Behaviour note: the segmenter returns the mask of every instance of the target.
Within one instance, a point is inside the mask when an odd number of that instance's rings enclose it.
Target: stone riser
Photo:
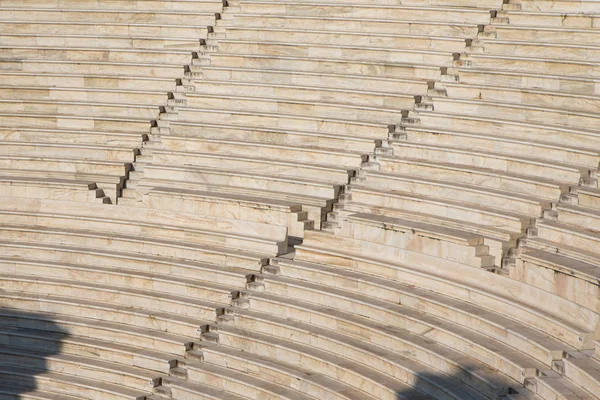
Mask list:
[[[353,47],[343,47],[320,45],[297,45],[290,43],[268,43],[244,41],[220,41],[218,50],[227,53],[232,53],[254,55],[269,55],[276,54],[291,57],[344,59],[342,60],[355,61],[374,62],[379,64],[386,63],[405,63],[427,65],[452,66],[452,51],[442,52],[419,50],[398,50],[392,51],[385,49]],[[0,48],[0,55],[3,54]]]
[[[420,79],[381,78],[364,75],[339,74],[306,72],[300,73],[292,71],[266,69],[251,69],[227,67],[209,67],[204,67],[202,73],[203,79],[194,81],[196,86],[207,85],[212,85],[210,81],[247,82],[265,84],[265,81],[274,84],[327,88],[341,90],[352,90],[363,91],[367,89],[370,97],[365,95],[370,101],[381,102],[378,98],[370,98],[376,94],[386,99],[388,92],[393,98],[402,93],[415,93],[422,94],[426,93],[427,83]]]
[[[176,123],[188,122],[194,124],[214,123],[215,119],[225,119],[231,124],[237,126],[244,126],[254,129],[267,130],[271,128],[281,130],[288,129],[308,131],[316,133],[333,134],[337,132],[347,135],[354,135],[362,139],[386,139],[388,135],[388,125],[384,123],[353,121],[306,115],[288,115],[280,113],[260,113],[248,111],[236,111],[212,109],[195,109],[181,108]],[[399,123],[390,112],[387,118],[392,118]],[[301,105],[297,109],[304,109]]]
[[[510,192],[515,192],[521,194],[551,201],[556,199],[562,194],[561,187],[557,184],[551,184],[547,182],[537,182],[534,178],[526,179],[501,173],[495,173],[486,169],[482,169],[475,167],[454,166],[450,164],[444,164],[440,165],[434,162],[424,161],[417,159],[386,159],[380,158],[380,172],[426,177],[441,181],[461,183]]]
[[[289,4],[277,2],[264,2],[260,3],[244,2],[240,4],[240,13],[251,13],[263,15],[312,16],[319,16],[357,18],[386,20],[405,20],[438,21],[442,22],[459,21],[466,23],[482,24],[489,23],[489,12],[485,10],[465,10],[446,8],[435,9],[431,8],[394,6],[390,7],[348,6],[336,5],[315,7],[314,5]]]
[[[439,199],[418,197],[405,193],[392,196],[388,193],[378,193],[367,185],[359,191],[353,190],[352,198],[358,203],[365,204],[375,207],[385,207],[402,210],[410,212],[415,212],[452,219],[458,221],[464,220],[473,223],[507,232],[519,233],[530,224],[529,219],[522,216],[519,219],[516,215],[505,214],[488,210],[478,209],[462,204],[450,203]]]
[[[288,16],[249,14],[235,14],[235,23],[226,25],[259,28],[272,28],[303,29],[307,26],[318,26],[319,30],[357,32],[387,34],[402,34],[429,35],[466,38],[476,37],[478,32],[476,24],[466,24],[422,21],[416,20],[369,20],[342,16],[328,19],[326,24],[322,23],[323,19],[318,17],[302,16]]]
[[[405,109],[412,108],[414,104],[414,95],[400,93],[386,95],[378,92],[350,91],[330,89],[324,89],[320,87],[304,86],[278,85],[267,83],[260,83],[250,84],[243,82],[236,83],[228,81],[210,81],[205,76],[205,80],[196,82],[196,91],[205,95],[224,96],[234,93],[238,96],[287,100],[294,99],[293,101],[310,102],[336,103],[366,107],[396,109]],[[194,104],[194,96],[188,96],[188,104]]]
[[[109,19],[101,23],[95,22],[85,22],[75,23],[67,20],[39,21],[32,20],[28,22],[21,21],[15,22],[5,20],[0,28],[0,33],[5,34],[24,34],[47,35],[98,35],[148,37],[192,39],[198,43],[198,39],[204,39],[208,36],[207,28],[203,26],[194,27],[190,26],[181,27],[157,24],[151,22],[139,23],[135,21],[129,22],[119,22]],[[214,17],[207,15],[207,25],[212,25],[214,22]]]
[[[365,75],[378,77],[399,78],[437,79],[440,75],[440,69],[435,67],[405,64],[396,65],[388,63],[332,59],[295,58],[288,55],[275,56],[266,54],[261,56],[257,55],[248,56],[233,53],[225,54],[222,50],[211,55],[211,66],[220,67],[239,67],[259,69],[276,69],[288,71],[309,72],[319,73],[320,72],[342,74]]]

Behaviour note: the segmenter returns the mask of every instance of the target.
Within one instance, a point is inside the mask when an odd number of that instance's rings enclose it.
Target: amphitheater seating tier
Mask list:
[[[275,0],[142,0],[122,2],[99,0],[2,0],[0,10],[0,399],[285,400],[600,400],[600,250],[598,168],[600,160],[600,3],[596,0],[371,0]]]

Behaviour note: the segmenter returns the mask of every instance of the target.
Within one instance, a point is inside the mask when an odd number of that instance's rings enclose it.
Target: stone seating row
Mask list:
[[[337,16],[333,17],[323,16],[288,15],[266,14],[250,14],[236,11],[234,19],[226,19],[228,14],[223,14],[223,18],[219,24],[220,27],[236,26],[237,25],[252,28],[276,28],[301,29],[307,26],[318,26],[320,30],[326,30],[352,32],[362,32],[366,34],[402,34],[448,36],[455,38],[471,38],[477,36],[478,28],[477,23],[466,23],[455,21],[450,25],[442,21],[436,21],[401,19],[388,20],[384,19],[360,18],[353,18],[349,16]]]
[[[289,1],[284,2],[264,1],[243,1],[235,0],[228,3],[231,10],[245,14],[277,15],[296,16],[345,17],[386,20],[409,20],[413,19],[423,21],[440,21],[444,22],[455,21],[466,23],[484,24],[489,23],[489,9],[485,4],[481,4],[481,9],[457,6],[440,6],[424,7],[420,5],[381,5],[359,4],[330,4],[324,5],[320,3],[316,6],[310,3]]]
[[[578,11],[570,12],[552,11],[547,9],[538,11],[536,10],[527,10],[523,11],[517,10],[506,10],[497,12],[492,21],[501,24],[505,24],[510,21],[510,25],[531,26],[536,26],[558,28],[595,29],[599,28],[600,17],[597,11],[597,2],[590,2],[589,5],[592,9],[585,12]],[[561,2],[568,4],[575,4],[575,8],[580,4],[588,2]]]
[[[149,8],[139,7],[138,3],[111,3],[108,8],[104,4],[100,7],[88,8],[77,2],[65,3],[63,7],[57,8],[49,6],[43,7],[22,7],[22,2],[17,5],[3,4],[0,8],[0,20],[15,21],[46,21],[81,22],[108,21],[114,23],[130,23],[137,24],[141,23],[159,25],[207,26],[214,24],[214,13],[222,11],[222,3],[214,1],[192,2],[179,2],[191,8],[182,14],[181,10],[168,10],[152,8],[152,4],[148,2]],[[154,2],[155,6],[165,2]]]
[[[573,93],[578,93],[584,95],[598,95],[600,92],[598,89],[598,79],[568,76],[564,75],[536,74],[530,72],[516,71],[497,71],[485,70],[472,67],[468,68],[460,67],[454,70],[460,74],[461,82],[479,85],[485,85],[494,86],[503,85],[507,88],[519,88],[538,89],[554,91],[563,91]]]
[[[188,39],[197,41],[207,36],[207,26],[213,22],[211,15],[207,13],[207,23],[203,26],[174,24],[154,24],[150,21],[130,21],[115,22],[117,21],[105,21],[100,25],[91,21],[69,21],[69,18],[51,21],[23,20],[10,20],[5,15],[0,28],[0,35],[55,35],[59,36],[88,35],[120,37],[155,38],[178,38],[178,40]],[[90,12],[92,16],[98,14]],[[16,14],[14,18],[20,18]]]

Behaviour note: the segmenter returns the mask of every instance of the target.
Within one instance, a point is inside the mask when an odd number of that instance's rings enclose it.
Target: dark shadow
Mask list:
[[[63,342],[68,336],[67,330],[54,321],[50,315],[30,312],[7,308],[0,308],[0,399],[23,399],[25,393],[43,390],[43,375],[49,372],[47,357],[60,353],[63,346]]]
[[[458,377],[440,374],[422,374],[417,381],[413,389],[408,389],[397,393],[395,397],[399,400],[431,400],[441,397],[433,392],[429,391],[429,395],[427,389],[434,386],[457,390],[451,391],[458,394],[463,389],[467,388],[472,396],[465,395],[465,400],[472,400],[476,398],[481,400],[500,399],[506,398],[506,394],[518,394],[520,390],[526,390],[517,386],[510,388],[505,388],[501,392],[496,394],[490,391],[486,392],[480,391],[465,383]],[[440,390],[436,388],[433,390]]]

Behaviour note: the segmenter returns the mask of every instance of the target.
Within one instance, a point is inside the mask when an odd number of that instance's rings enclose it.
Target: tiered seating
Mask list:
[[[32,396],[36,393],[44,399],[57,398],[63,394],[83,399],[126,399],[139,398],[148,393],[166,393],[161,380],[167,377],[171,361],[185,354],[185,344],[197,340],[199,327],[211,323],[228,309],[232,291],[238,293],[254,285],[250,276],[258,273],[269,257],[287,251],[287,227],[259,221],[253,217],[224,216],[149,208],[110,207],[74,201],[28,199],[15,197],[3,198],[0,214],[0,286],[0,354],[0,394]],[[203,392],[197,387],[182,383],[185,389]]]
[[[49,399],[408,400],[525,399],[600,400],[600,366],[598,282],[600,193],[597,186],[599,109],[595,1],[404,0],[396,1],[233,0],[225,4],[196,0],[116,2],[67,0],[22,4],[9,0],[0,2],[0,55],[0,74],[9,78],[0,88],[3,147],[0,201],[0,398]]]
[[[599,157],[595,148],[598,104],[585,75],[579,76],[576,68],[564,77],[540,77],[528,61],[502,67],[503,52],[521,52],[518,42],[506,44],[489,38],[493,29],[485,27],[463,55],[455,54],[453,67],[427,53],[428,61],[442,68],[438,83],[429,82],[427,94],[416,98],[415,108],[403,114],[402,124],[391,131],[392,142],[376,144],[376,152],[365,159],[323,225],[329,232],[308,231],[293,256],[273,260],[253,279],[264,282],[264,292],[255,291],[234,300],[235,314],[205,328],[204,343],[188,352],[171,372],[204,383],[193,371],[209,368],[227,394],[246,395],[265,374],[283,382],[281,362],[313,397],[354,398],[497,398],[500,394],[516,398],[597,398],[597,362],[591,355],[600,319],[593,289],[571,283],[550,288],[550,280],[531,267],[524,272],[525,234],[550,237],[549,223],[539,220],[573,184],[594,188]],[[223,82],[220,86],[204,85],[214,95],[202,97],[202,104],[210,113],[197,132],[206,133],[209,122],[215,130],[204,150],[245,156],[261,149],[260,145],[217,143],[220,134],[235,140],[233,127],[214,124],[215,115],[226,115],[233,119],[249,110],[255,113],[239,119],[246,125],[255,121],[258,113],[293,112],[324,119],[340,115],[345,123],[376,114],[348,113],[337,104],[320,103],[321,96],[295,92],[288,86],[264,89],[264,79],[279,84],[289,70],[299,69],[301,74],[283,81],[287,86],[308,78],[322,85],[331,81],[327,74],[340,74],[339,61],[319,64],[319,57],[353,58],[362,39],[344,42],[346,34],[339,33],[340,53],[323,36],[324,26],[309,32],[299,28],[322,14],[340,30],[341,20],[360,15],[368,20],[366,31],[381,33],[375,18],[395,20],[394,10],[377,11],[365,6],[241,2],[239,11],[223,17],[225,31],[203,72],[219,74],[220,79],[251,80],[252,84]],[[560,59],[564,46],[537,45],[534,34],[522,51]],[[534,74],[543,82],[580,85],[587,91],[585,98],[576,90],[538,88]],[[187,150],[169,158],[169,163],[193,164]],[[176,131],[191,111],[182,108],[171,128]],[[307,369],[327,379],[320,384],[305,375]],[[410,50],[402,58],[418,66],[420,62]],[[577,247],[594,246],[589,237],[580,238]],[[333,388],[330,378],[346,385],[343,390]],[[216,170],[224,158],[212,159],[210,166]],[[377,52],[365,49],[366,58],[377,59]],[[493,22],[501,23],[502,14],[494,12]],[[263,163],[237,164],[233,164],[269,168]],[[277,39],[292,32],[297,39]],[[320,66],[326,77],[314,77]],[[420,46],[416,39],[403,47]],[[187,123],[189,135],[196,131]],[[285,158],[295,157],[285,149]],[[246,29],[254,23],[259,30]],[[590,51],[580,57],[589,60]]]
[[[365,4],[251,1],[231,1],[228,5],[195,62],[201,66],[193,80],[195,91],[186,93],[186,104],[160,116],[170,126],[160,136],[160,148],[153,149],[151,157],[139,157],[128,185],[137,191],[124,190],[121,204],[130,204],[144,200],[140,195],[169,180],[170,184],[191,189],[252,197],[258,197],[301,204],[317,227],[348,180],[360,168],[364,155],[387,145],[389,135],[401,121],[400,111],[413,106],[414,96],[427,93],[427,80],[439,78],[441,66],[452,67],[453,53],[464,51],[467,38],[475,35],[480,24],[489,22],[489,10],[484,8],[450,7],[448,3],[426,7],[421,4],[390,5],[385,2]]]
[[[208,25],[214,25],[215,13],[223,9],[220,1],[167,1],[114,2],[108,5],[100,1],[52,1],[24,2],[2,1],[0,8],[0,96],[2,139],[0,177],[22,181],[31,186],[38,186],[40,177],[51,186],[64,186],[74,193],[72,199],[87,197],[83,192],[92,189],[102,191],[99,201],[115,203],[128,172],[151,128],[151,121],[157,118],[160,106],[169,106],[177,103],[179,94],[176,78],[181,78],[183,66],[190,64],[193,52],[199,49],[201,39],[206,37]]]

